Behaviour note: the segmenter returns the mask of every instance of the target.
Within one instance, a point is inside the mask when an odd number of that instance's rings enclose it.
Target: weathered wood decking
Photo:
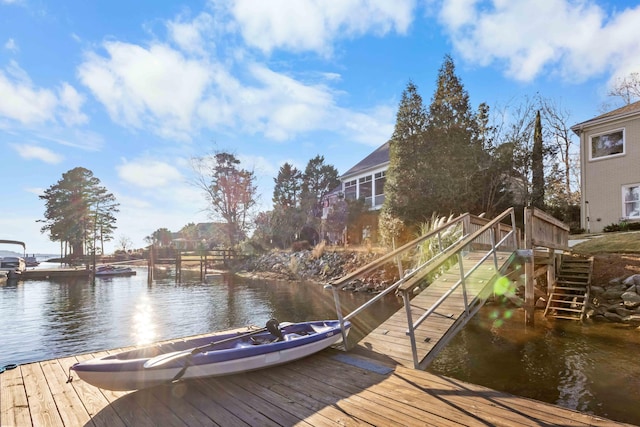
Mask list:
[[[327,350],[305,359],[272,369],[227,377],[195,380],[133,392],[115,392],[98,389],[78,379],[67,384],[68,367],[77,361],[102,356],[108,352],[96,353],[23,365],[0,374],[0,426],[193,426],[291,426],[295,425],[318,426],[404,425],[409,426],[619,426],[624,424],[424,372],[333,350]]]
[[[359,342],[356,351],[362,348],[384,357],[389,357],[397,363],[409,367],[414,367],[411,349],[410,338],[405,334],[408,328],[406,311],[403,307]],[[420,359],[427,358],[446,333],[454,326],[465,310],[462,287],[459,287],[453,294],[442,303],[434,313],[425,320],[415,332],[418,355]],[[413,323],[423,314],[448,290],[460,279],[460,272],[457,263],[411,300],[411,309]],[[490,282],[497,272],[492,258],[485,261],[465,282],[468,302],[470,306]],[[468,253],[463,258],[463,268],[465,272],[470,271],[479,261],[485,253]],[[498,268],[502,267],[512,254],[501,251],[498,255]]]

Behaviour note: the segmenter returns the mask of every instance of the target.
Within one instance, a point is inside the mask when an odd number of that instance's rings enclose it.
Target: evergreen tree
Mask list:
[[[540,111],[538,110],[536,113],[534,128],[532,158],[532,186],[531,205],[536,208],[544,209],[545,205],[545,187],[543,156],[543,148],[542,127]]]
[[[302,174],[299,170],[288,163],[284,163],[280,168],[277,178],[273,178],[275,183],[272,201],[276,205],[288,208],[293,208],[298,206],[300,201],[300,196],[302,181]]]
[[[302,176],[301,195],[301,203],[304,211],[308,212],[313,217],[319,217],[322,213],[322,200],[324,196],[337,187],[340,183],[337,170],[334,166],[325,164],[324,156],[318,155],[309,161]]]
[[[426,116],[422,100],[414,83],[410,81],[402,94],[396,118],[396,122],[390,142],[389,151],[390,163],[386,174],[385,191],[385,199],[382,210],[386,215],[381,215],[379,226],[384,229],[391,226],[395,220],[405,223],[418,223],[424,215],[423,204],[426,196],[423,176],[426,151],[423,138],[426,125]]]
[[[425,137],[428,142],[424,178],[427,185],[429,201],[425,214],[427,218],[434,212],[443,215],[468,211],[474,212],[482,209],[482,192],[485,185],[483,171],[487,166],[487,154],[483,149],[482,141],[479,137],[478,121],[470,105],[468,94],[455,72],[455,66],[451,57],[446,55],[438,74],[436,89],[429,108],[427,129]]]
[[[116,221],[115,214],[119,211],[115,196],[100,185],[100,181],[91,171],[81,167],[77,167],[62,174],[62,179],[47,189],[39,198],[45,201],[45,219],[37,222],[44,222],[41,232],[48,232],[51,240],[70,244],[74,256],[84,256],[86,248],[95,249],[97,238],[104,242],[112,239]]]

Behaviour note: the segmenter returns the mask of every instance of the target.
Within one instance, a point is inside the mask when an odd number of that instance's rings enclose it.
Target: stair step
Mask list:
[[[557,312],[561,312],[578,313],[582,313],[582,310],[580,309],[574,309],[559,307],[552,307],[554,306],[550,307],[550,310],[553,310]]]
[[[578,316],[566,316],[554,315],[550,315],[553,317],[558,319],[573,320],[580,320],[580,317]]]
[[[589,281],[587,280],[581,281],[573,280],[559,279],[555,281],[558,283],[567,284],[571,284],[584,285],[584,286],[588,285]]]
[[[578,280],[582,281],[583,280],[587,281],[589,280],[589,276],[585,276],[567,275],[558,275],[558,279],[561,280]]]
[[[552,289],[556,290],[560,290],[577,291],[584,293],[586,293],[587,287],[585,286],[575,286],[579,284],[573,284],[573,286],[568,286],[565,284],[558,284]]]
[[[551,290],[544,314],[554,318],[581,321],[584,317],[584,311],[587,305],[588,290],[590,285],[592,272],[593,259],[577,258],[569,256],[562,256],[561,263],[556,279],[555,285]]]
[[[580,300],[573,301],[573,299],[569,300],[557,299],[552,299],[554,298],[550,299],[550,302],[555,302],[564,304],[568,304],[583,305],[584,303],[584,298],[581,302]]]
[[[562,309],[573,306],[578,307],[582,307],[585,305],[584,302],[575,301],[577,302],[570,301],[554,300],[556,299],[552,300],[551,299],[551,304],[549,304],[549,308],[553,307],[558,308],[562,308]]]

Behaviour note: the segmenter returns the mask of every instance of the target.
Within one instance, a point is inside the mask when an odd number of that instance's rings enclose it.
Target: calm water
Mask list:
[[[31,281],[0,286],[0,366],[10,363],[23,363],[130,345],[136,345],[252,324],[262,326],[272,316],[282,321],[301,321],[336,317],[332,294],[316,284],[254,281],[232,277],[223,277],[206,284],[200,283],[197,276],[185,277],[183,284],[176,284],[172,274],[157,272],[155,283],[146,285],[146,269],[140,269],[137,276],[95,280],[95,284],[85,281]],[[521,313],[487,306],[445,349],[430,367],[430,371],[523,396],[622,421],[640,425],[640,405],[636,404],[640,391],[640,331],[604,324],[582,326],[572,322],[552,323],[537,317],[535,328],[525,328]],[[401,302],[391,297],[369,310],[352,331],[349,338],[358,338],[377,325],[375,319],[398,309]],[[341,293],[341,302],[350,310],[365,302],[369,295]]]

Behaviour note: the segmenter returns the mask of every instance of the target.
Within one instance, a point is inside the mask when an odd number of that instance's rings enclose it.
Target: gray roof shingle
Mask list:
[[[388,141],[382,145],[342,175],[341,180],[352,175],[356,175],[363,172],[374,168],[389,162],[389,141]]]

